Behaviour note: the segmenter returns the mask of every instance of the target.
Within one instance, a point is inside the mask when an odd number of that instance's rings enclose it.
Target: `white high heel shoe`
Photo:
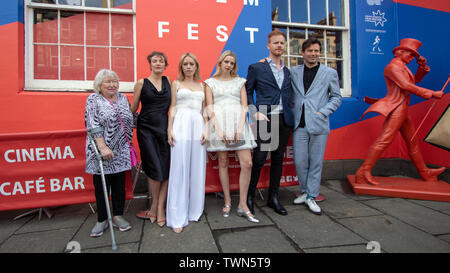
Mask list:
[[[245,212],[240,208],[238,206],[237,212],[238,216],[244,217],[249,221],[255,223],[259,223],[260,221],[252,215],[251,214],[250,210],[249,210],[246,212]]]
[[[230,215],[231,209],[231,205],[225,204],[222,209],[222,213],[223,217],[228,218]]]

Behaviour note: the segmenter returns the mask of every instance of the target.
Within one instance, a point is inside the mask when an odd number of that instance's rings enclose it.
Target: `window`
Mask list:
[[[133,85],[136,80],[135,39],[134,35],[135,23],[135,4],[133,0],[26,0],[25,15],[25,44],[25,90],[65,91],[81,91],[92,90],[94,77],[99,70],[104,68],[114,70],[120,78],[120,91],[133,91]]]
[[[287,45],[284,57],[285,64],[290,67],[302,64],[301,47],[303,41],[311,37],[315,37],[321,41],[322,45],[321,63],[337,70],[341,89],[341,94],[347,97],[351,96],[350,57],[349,6],[348,1],[340,0],[272,0],[272,26],[285,32],[287,39]]]

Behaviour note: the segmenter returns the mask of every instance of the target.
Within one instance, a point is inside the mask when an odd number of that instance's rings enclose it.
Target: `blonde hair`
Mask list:
[[[182,81],[186,78],[185,77],[183,70],[183,63],[186,57],[189,57],[193,59],[196,65],[196,70],[194,73],[193,79],[196,81],[200,81],[201,80],[200,73],[200,66],[198,61],[194,54],[190,53],[184,53],[181,57],[179,62],[178,69],[178,75],[177,80]]]
[[[238,67],[237,66],[237,58],[235,53],[229,50],[228,50],[224,52],[223,52],[221,56],[219,58],[217,62],[216,69],[216,71],[212,77],[215,77],[221,74],[222,73],[221,66],[222,63],[226,57],[230,56],[234,58],[235,62],[234,66],[230,74],[233,77],[238,77],[237,72]]]
[[[94,92],[98,94],[100,94],[101,89],[101,85],[104,79],[110,77],[114,78],[115,80],[119,81],[119,79],[118,75],[114,71],[106,69],[101,69],[97,74],[95,77],[93,85]]]

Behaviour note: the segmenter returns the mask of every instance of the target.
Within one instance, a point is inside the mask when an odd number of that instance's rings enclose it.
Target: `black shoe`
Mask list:
[[[250,211],[253,215],[255,214],[254,209],[254,202],[252,197],[247,197],[247,205]]]
[[[279,203],[278,198],[277,196],[272,196],[271,198],[270,196],[267,205],[267,206],[273,209],[274,209],[275,212],[281,215],[287,215],[287,210]]]

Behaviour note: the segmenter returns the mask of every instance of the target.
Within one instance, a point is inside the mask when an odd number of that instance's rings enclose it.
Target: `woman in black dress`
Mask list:
[[[137,121],[137,137],[139,145],[142,162],[142,167],[148,178],[152,195],[152,200],[151,209],[139,212],[136,216],[142,219],[149,219],[153,223],[157,219],[157,224],[161,227],[165,225],[165,207],[168,185],[170,160],[169,156],[170,152],[170,147],[168,143],[167,131],[168,121],[168,111],[170,104],[171,87],[169,78],[162,75],[167,65],[167,58],[164,53],[155,51],[147,57],[150,66],[151,74],[149,77],[140,80],[135,84],[133,101],[131,106],[131,110],[133,114],[138,110],[139,102],[143,105]]]

